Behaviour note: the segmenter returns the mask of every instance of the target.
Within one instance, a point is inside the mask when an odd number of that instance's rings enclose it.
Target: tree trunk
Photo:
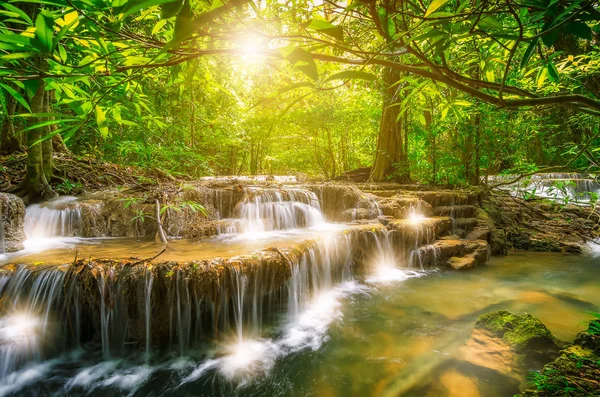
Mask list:
[[[17,107],[17,103],[15,99],[10,95],[8,95],[6,107],[7,111],[7,115],[3,122],[0,140],[0,153],[5,154],[11,154],[16,152],[21,151],[20,144],[18,138],[15,134],[13,119]]]
[[[399,86],[394,84],[399,80],[400,75],[398,71],[387,68],[384,71],[384,81],[386,89],[384,93],[383,108],[374,165],[372,169],[370,179],[375,182],[384,181],[389,179],[402,183],[410,183],[410,176],[407,155],[402,137],[402,130],[400,122],[398,118],[400,111],[399,100],[397,93]]]
[[[478,112],[475,118],[474,145],[474,172],[472,177],[471,185],[480,185],[480,146],[481,124],[481,114],[482,113]]]
[[[27,132],[27,142],[28,152],[26,168],[26,176],[20,191],[18,193],[24,200],[26,204],[34,203],[42,200],[51,198],[57,195],[50,186],[44,172],[44,158],[42,146],[38,141],[42,138],[46,130],[42,127],[33,129]],[[31,101],[31,109],[32,113],[44,113],[45,87],[45,83],[43,79],[38,79],[39,83],[36,92]],[[42,122],[45,118],[38,117],[31,119],[34,124]]]
[[[42,147],[42,166],[45,178],[49,183],[53,176],[53,143],[51,138],[47,138],[41,143]],[[45,91],[44,98],[43,109],[43,113],[50,113],[50,109],[49,105],[50,99],[50,93]],[[42,138],[50,135],[51,131],[50,126],[46,126],[42,128]]]

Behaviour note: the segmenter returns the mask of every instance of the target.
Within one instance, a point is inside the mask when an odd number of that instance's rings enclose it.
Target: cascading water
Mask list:
[[[239,216],[241,220],[241,229],[243,233],[258,233],[277,230],[285,230],[318,226],[326,222],[321,211],[319,201],[315,193],[301,189],[288,189],[269,190],[248,188],[247,194],[243,202],[239,204]]]
[[[545,173],[535,175],[505,186],[502,188],[509,190],[512,195],[519,197],[532,194],[546,198],[562,200],[568,199],[570,201],[580,204],[585,204],[589,202],[593,195],[597,196],[600,192],[600,182],[594,177],[588,175],[573,173]],[[517,175],[497,175],[490,177],[490,183],[506,183],[516,179]]]
[[[27,207],[25,218],[25,232],[28,239],[33,239],[59,237],[75,237],[81,235],[82,220],[81,211],[77,203],[77,198],[68,196],[61,196],[41,204],[34,204]]]
[[[123,387],[130,390],[159,367],[151,367],[164,357],[180,356],[178,364],[189,370],[180,383],[193,382],[203,377],[217,375],[243,383],[257,375],[267,373],[279,357],[309,348],[317,351],[326,339],[331,322],[341,318],[342,300],[371,288],[353,279],[358,266],[365,268],[367,283],[394,282],[420,275],[419,246],[432,243],[436,231],[421,219],[407,220],[405,229],[390,231],[378,224],[345,225],[336,229],[319,227],[327,224],[315,193],[301,188],[248,188],[238,205],[234,206],[233,193],[224,190],[213,195],[214,206],[220,219],[222,216],[236,217],[238,235],[253,236],[267,231],[276,236],[301,230],[307,234],[290,248],[267,248],[262,254],[244,253],[241,257],[174,264],[171,261],[156,266],[136,260],[125,265],[104,261],[101,265],[86,261],[63,267],[42,269],[19,268],[10,277],[0,277],[2,320],[0,320],[0,338],[10,333],[14,319],[20,319],[24,333],[32,336],[22,340],[25,347],[11,350],[0,347],[0,354],[6,367],[0,368],[0,383],[27,364],[63,353],[59,361],[46,361],[43,365],[56,365],[64,372],[63,363],[71,363],[70,352],[83,345],[95,352],[91,365],[72,376],[62,385],[61,394],[85,393],[85,387]],[[29,237],[77,236],[81,233],[81,214],[74,198],[63,198],[27,209],[26,229]],[[365,207],[374,217],[382,213],[374,199]],[[138,365],[125,368],[119,357],[128,356]],[[194,364],[180,364],[193,355]]]

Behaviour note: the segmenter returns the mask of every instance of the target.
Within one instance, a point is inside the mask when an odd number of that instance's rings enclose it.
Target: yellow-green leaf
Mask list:
[[[450,0],[433,0],[432,2],[427,9],[426,14],[425,12],[425,17],[427,17],[430,15],[438,9],[447,3]]]
[[[108,126],[105,113],[101,107],[97,105],[95,108],[96,116],[96,120],[98,128],[103,138],[106,138],[108,135]]]

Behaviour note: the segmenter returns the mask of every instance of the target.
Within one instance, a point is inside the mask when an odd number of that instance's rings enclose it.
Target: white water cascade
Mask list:
[[[327,341],[330,324],[343,319],[342,308],[345,300],[373,289],[373,284],[394,283],[421,275],[420,247],[435,240],[434,226],[420,225],[423,217],[417,217],[400,231],[374,223],[339,224],[328,227],[317,194],[299,187],[248,187],[243,191],[218,191],[213,198],[217,212],[235,218],[235,235],[244,238],[266,235],[274,238],[260,251],[242,251],[228,256],[188,262],[147,262],[135,260],[127,263],[94,261],[40,269],[21,267],[7,278],[0,278],[1,309],[0,332],[0,357],[6,364],[0,368],[0,393],[2,380],[37,362],[61,355],[60,360],[82,346],[93,346],[95,363],[72,375],[61,391],[65,395],[76,395],[82,388],[105,387],[142,383],[166,356],[192,361],[180,383],[185,384],[216,373],[241,385],[269,372],[279,358],[303,350],[317,350]],[[83,218],[75,197],[61,197],[43,204],[27,207],[26,232],[29,239],[69,238],[82,235]],[[371,219],[383,213],[374,199],[365,207]],[[131,358],[136,367],[125,368],[123,357]],[[278,238],[285,233],[290,243],[284,246]],[[2,345],[4,335],[10,335],[7,345]],[[14,338],[15,331],[24,335],[24,339]]]
[[[82,218],[80,209],[77,203],[77,198],[69,196],[61,196],[41,204],[34,204],[27,207],[25,219],[25,232],[28,239],[34,239],[58,237],[76,237],[81,235]]]
[[[241,232],[251,234],[277,230],[284,230],[315,227],[325,223],[318,199],[315,193],[302,189],[266,189],[248,188],[246,197],[239,205],[238,211],[241,222]]]

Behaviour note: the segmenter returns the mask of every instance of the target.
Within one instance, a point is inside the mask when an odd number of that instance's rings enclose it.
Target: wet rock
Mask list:
[[[460,191],[447,190],[445,191],[420,191],[414,192],[415,195],[428,203],[434,208],[443,206],[450,207],[464,205],[477,205],[477,197],[472,193]]]
[[[548,328],[537,318],[529,314],[514,314],[507,311],[499,311],[485,314],[479,317],[475,325],[476,329],[484,330],[502,339],[513,349],[517,352],[533,358],[542,357],[558,352],[559,348],[556,340]]]
[[[497,227],[493,219],[484,209],[477,208],[475,215],[480,227],[473,230],[473,238],[467,237],[469,239],[486,239],[490,245],[492,255],[505,254],[507,253],[507,240],[505,230]],[[488,235],[485,237],[483,235],[487,229]]]
[[[578,334],[573,344],[562,350],[556,360],[545,365],[539,373],[532,373],[535,380],[534,386],[519,395],[523,397],[544,396],[567,396],[580,397],[597,396],[600,389],[600,318],[590,321],[587,330]]]
[[[347,216],[344,212],[351,209],[357,208],[362,195],[363,197],[364,195],[359,189],[352,185],[313,185],[311,186],[305,186],[319,197],[321,204],[321,208],[326,218],[331,221],[347,221]]]
[[[438,216],[449,216],[455,218],[474,218],[477,208],[472,205],[457,205],[455,206],[439,206],[434,209],[434,214]]]
[[[446,267],[456,270],[464,270],[486,263],[489,257],[489,246],[486,241],[480,240],[475,241],[455,240],[449,240],[445,239],[436,242],[433,244],[419,248],[421,261],[424,267]]]
[[[25,207],[23,201],[18,197],[12,194],[4,193],[0,193],[0,253],[5,252],[14,252],[23,249],[23,242],[26,237],[24,231],[24,227]]]
[[[383,198],[378,200],[379,205],[383,214],[399,219],[408,218],[412,214],[418,214],[427,217],[432,215],[433,213],[431,206],[426,202],[418,198],[418,197],[402,195],[395,195],[391,197]]]

